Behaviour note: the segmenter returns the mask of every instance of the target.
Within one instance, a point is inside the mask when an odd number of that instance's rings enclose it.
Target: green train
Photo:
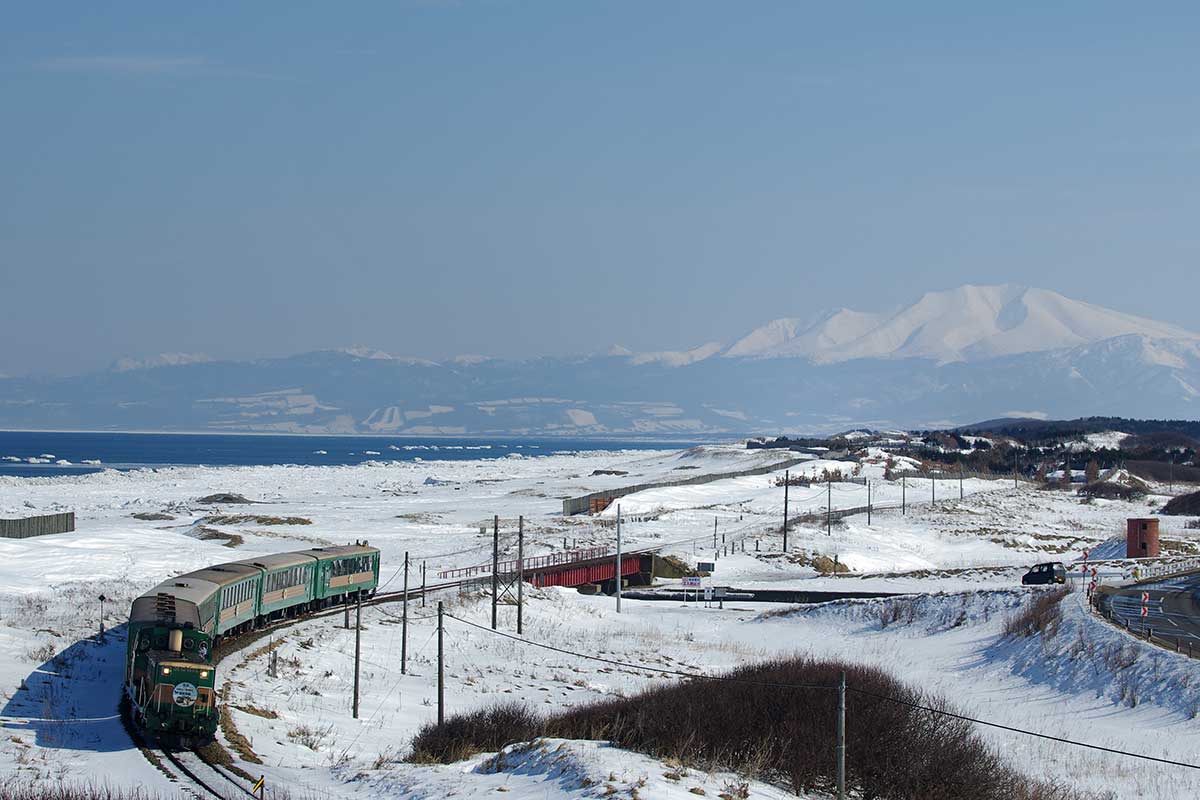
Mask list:
[[[280,619],[297,616],[375,592],[379,582],[380,552],[364,543],[276,554],[211,566],[169,579],[133,601],[129,621],[124,685],[135,725],[164,744],[189,747],[212,740],[218,723],[213,652],[220,640]]]

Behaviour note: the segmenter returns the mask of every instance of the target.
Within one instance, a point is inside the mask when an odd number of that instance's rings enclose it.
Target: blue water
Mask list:
[[[516,453],[531,456],[552,454],[556,452],[619,449],[658,449],[690,446],[695,442],[673,441],[668,445],[661,442],[544,438],[516,439],[422,438],[375,436],[303,436],[271,435],[0,432],[0,475],[38,477],[95,472],[105,468],[123,470],[164,466],[197,465],[346,465],[368,461],[497,459]],[[48,463],[30,463],[26,460],[48,458]],[[101,461],[99,465],[83,464],[85,460]]]

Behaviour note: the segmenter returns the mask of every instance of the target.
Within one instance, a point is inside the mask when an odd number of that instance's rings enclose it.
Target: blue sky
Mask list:
[[[1001,4],[983,12],[960,3],[638,2],[403,2],[379,3],[9,4],[0,31],[0,291],[5,311],[0,373],[75,372],[101,368],[118,356],[183,350],[236,359],[356,344],[435,358],[466,352],[505,356],[596,351],[617,342],[636,350],[677,348],[734,337],[774,317],[808,315],[826,307],[887,308],[962,283],[1020,282],[1195,328],[1200,170],[1200,5],[1103,3]]]

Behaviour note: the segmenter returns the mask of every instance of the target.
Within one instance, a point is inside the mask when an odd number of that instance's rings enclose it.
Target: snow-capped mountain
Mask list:
[[[441,362],[398,356],[369,348],[329,350],[250,362],[217,362],[186,356],[119,362],[106,372],[67,378],[8,378],[0,382],[0,428],[215,430],[320,433],[613,436],[820,432],[857,426],[929,428],[1007,416],[1193,418],[1200,412],[1200,336],[1178,327],[1079,302],[1045,290],[1008,286],[968,286],[925,295],[911,305],[884,314],[837,309],[808,320],[777,319],[730,343],[710,343],[682,352],[634,353],[618,346],[602,354],[510,360],[465,356]]]
[[[735,358],[801,357],[816,363],[833,363],[858,359],[928,358],[944,364],[1074,347],[1132,334],[1158,339],[1200,340],[1200,335],[1174,326],[1077,301],[1048,290],[1009,285],[976,286],[968,285],[947,291],[926,293],[917,302],[890,313],[872,313],[838,309],[809,320],[777,319],[758,328],[713,355]],[[659,353],[659,359],[671,364],[668,354]]]

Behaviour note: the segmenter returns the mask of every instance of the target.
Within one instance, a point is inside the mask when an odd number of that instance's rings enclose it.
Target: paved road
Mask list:
[[[1100,595],[1102,608],[1110,609],[1114,620],[1140,633],[1149,627],[1155,635],[1171,639],[1178,638],[1186,645],[1189,641],[1200,646],[1200,572],[1125,587]],[[1142,617],[1143,591],[1149,598],[1145,604],[1147,615]]]

